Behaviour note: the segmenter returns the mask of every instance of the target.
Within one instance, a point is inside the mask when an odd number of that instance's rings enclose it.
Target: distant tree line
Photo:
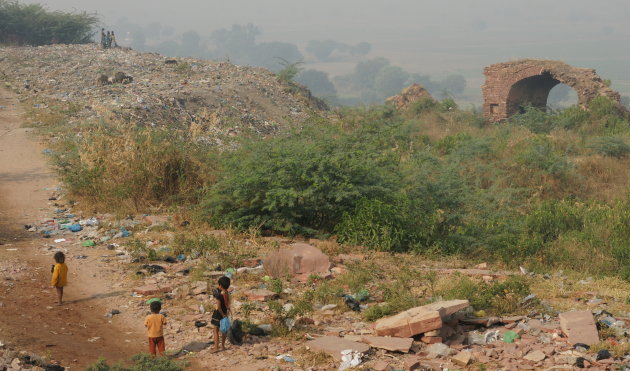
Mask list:
[[[39,4],[21,4],[15,1],[0,0],[0,43],[16,45],[43,45],[57,43],[71,44],[92,42],[94,31],[99,21],[97,15],[85,13],[72,13],[57,11],[49,11]]]
[[[435,97],[441,99],[452,96],[462,95],[466,86],[466,80],[462,75],[454,74],[449,75],[439,81],[433,80],[430,76],[417,73],[410,73],[398,66],[391,65],[388,59],[380,57],[359,62],[351,73],[334,78],[335,85],[346,98],[341,99],[339,103],[348,104],[363,104],[380,103],[387,97],[397,94],[404,88],[414,83],[420,84]]]
[[[260,28],[253,24],[235,24],[228,28],[217,29],[207,36],[203,36],[193,30],[184,32],[178,40],[175,36],[173,28],[155,23],[143,27],[129,23],[126,19],[122,19],[113,27],[128,38],[127,42],[136,50],[157,52],[165,55],[184,57],[188,56],[206,59],[226,60],[239,65],[261,66],[277,73],[282,71],[285,65],[294,65],[300,69],[293,80],[309,88],[315,97],[326,99],[332,105],[350,105],[380,103],[387,97],[394,95],[410,84],[420,83],[437,99],[461,95],[466,87],[466,79],[461,75],[455,74],[449,75],[438,81],[434,80],[429,76],[405,71],[400,67],[393,65],[385,57],[362,60],[371,50],[371,45],[365,41],[353,45],[333,40],[310,40],[304,48],[306,57],[295,44],[286,42],[258,42],[256,38],[263,33]],[[352,73],[331,79],[326,72],[310,68],[301,68],[305,62],[358,61]]]

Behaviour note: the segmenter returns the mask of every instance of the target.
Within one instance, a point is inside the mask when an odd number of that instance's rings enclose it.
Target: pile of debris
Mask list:
[[[400,94],[387,98],[384,102],[393,104],[398,110],[403,110],[409,107],[413,103],[425,99],[432,101],[434,100],[430,93],[422,86],[419,84],[415,83],[403,89]]]
[[[55,363],[47,362],[45,358],[25,351],[18,351],[7,346],[0,341],[0,369],[3,370],[19,371],[23,370],[36,371],[64,371],[66,368]]]
[[[361,311],[380,303],[365,301],[361,294],[344,295],[341,304],[321,304],[313,301],[313,311],[293,315],[298,300],[309,288],[313,279],[323,282],[348,272],[346,267],[366,257],[355,254],[342,254],[331,259],[315,246],[316,241],[296,242],[279,238],[274,241],[277,248],[265,251],[256,248],[257,258],[241,259],[238,266],[226,267],[193,253],[175,255],[167,241],[173,237],[172,226],[187,228],[188,224],[164,216],[144,215],[118,220],[107,214],[82,219],[61,202],[61,192],[57,188],[52,198],[57,198],[53,217],[25,227],[49,241],[43,252],[50,255],[59,250],[68,252],[70,259],[99,259],[112,270],[118,269],[122,278],[133,263],[134,280],[118,279],[115,286],[129,294],[108,299],[109,309],[104,315],[114,321],[137,321],[147,315],[150,301],[160,300],[169,319],[165,334],[168,347],[182,357],[195,356],[202,366],[214,364],[217,356],[210,354],[211,327],[209,323],[214,303],[211,293],[218,278],[225,275],[233,278],[232,292],[234,320],[244,327],[230,350],[226,368],[248,365],[249,369],[290,368],[302,362],[301,348],[316,354],[328,354],[325,365],[319,364],[317,369],[345,369],[356,366],[376,370],[441,370],[483,366],[489,369],[517,370],[592,368],[606,369],[626,367],[630,362],[630,356],[612,350],[628,344],[630,319],[615,316],[604,310],[586,310],[557,313],[551,308],[542,312],[532,310],[525,316],[487,317],[481,312],[475,312],[467,300],[437,301],[380,319],[372,324],[365,322]],[[153,242],[146,245],[161,258],[137,259],[128,243],[130,235],[143,240],[152,230],[166,230],[164,241],[151,234]],[[305,334],[300,340],[268,336],[280,329]],[[289,287],[273,287],[274,277],[291,277]],[[486,277],[489,272],[480,268],[459,271]],[[223,231],[207,231],[220,241],[228,235]],[[204,266],[204,271],[191,272]]]
[[[300,89],[292,89],[290,85],[281,81],[271,72],[263,68],[238,66],[225,62],[215,62],[188,58],[170,59],[154,53],[141,53],[125,48],[101,50],[95,45],[56,45],[36,47],[4,47],[0,49],[0,75],[7,86],[19,94],[22,99],[30,98],[38,109],[48,109],[62,101],[70,105],[65,113],[74,116],[75,122],[84,122],[94,118],[116,119],[143,126],[178,126],[187,128],[192,125],[209,137],[216,135],[233,135],[246,131],[263,135],[273,134],[286,127],[298,127],[314,114],[322,114],[321,104]]]

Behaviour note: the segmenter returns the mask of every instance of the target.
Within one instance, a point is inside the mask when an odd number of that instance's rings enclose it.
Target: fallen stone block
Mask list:
[[[442,343],[443,341],[442,337],[436,336],[423,336],[421,339],[422,342],[426,344],[429,344]]]
[[[539,362],[545,359],[546,357],[545,353],[540,350],[536,350],[529,353],[525,356],[523,358],[530,361],[535,362]]]
[[[472,353],[467,351],[463,351],[458,353],[458,354],[451,358],[451,361],[455,364],[460,366],[465,367],[471,362],[472,358]]]
[[[375,324],[375,330],[377,335],[382,336],[409,337],[429,331],[438,329],[442,327],[442,318],[440,314],[437,310],[428,310],[423,307],[416,307],[400,313],[396,315],[379,319]]]
[[[272,299],[276,297],[278,295],[277,294],[269,290],[265,289],[252,289],[254,290],[249,290],[244,293],[248,300],[253,301],[257,301],[264,302]]]
[[[449,301],[443,301],[432,303],[422,307],[428,310],[434,310],[439,312],[442,318],[446,317],[459,311],[465,309],[470,306],[469,300],[451,300]]]
[[[564,312],[559,315],[561,329],[568,337],[569,343],[572,344],[581,343],[589,345],[597,344],[599,341],[599,337],[593,316],[590,311],[576,311],[572,312]]]
[[[139,288],[134,288],[133,291],[134,292],[140,295],[146,296],[147,295],[154,295],[160,293],[167,293],[173,290],[172,289],[172,288],[167,286],[161,287],[160,287],[156,285],[145,285],[147,286],[137,287]]]
[[[425,349],[429,356],[433,358],[440,357],[444,358],[454,354],[455,350],[450,348],[448,345],[441,343],[437,343],[429,346]]]
[[[269,254],[263,263],[266,271],[271,275],[277,277],[289,273],[295,276],[302,276],[307,277],[311,274],[329,274],[330,264],[330,260],[328,256],[323,253],[317,248],[305,243],[295,243],[288,249],[282,249]]]
[[[314,340],[306,342],[306,346],[315,351],[325,352],[340,362],[341,358],[341,351],[349,349],[355,351],[362,353],[369,351],[370,347],[364,343],[352,341],[337,337],[329,336],[325,336]]]
[[[366,336],[368,335],[362,337],[361,341],[369,345],[374,348],[378,348],[397,352],[408,353],[413,343],[413,339],[411,338],[386,337],[380,336]]]
[[[389,364],[388,362],[381,360],[377,361],[370,367],[375,371],[388,371],[392,370],[392,368]]]

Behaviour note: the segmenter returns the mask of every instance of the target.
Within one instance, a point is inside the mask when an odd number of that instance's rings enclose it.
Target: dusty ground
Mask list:
[[[67,261],[70,271],[64,306],[57,306],[50,282],[51,255],[42,253],[42,248],[48,242],[38,234],[27,234],[22,225],[44,219],[53,202],[48,200],[50,192],[45,189],[54,187],[57,182],[47,164],[40,145],[36,143],[29,129],[21,128],[21,110],[17,101],[8,91],[0,90],[0,341],[17,349],[31,351],[59,362],[73,369],[80,369],[102,356],[110,360],[122,360],[144,349],[144,334],[141,318],[136,322],[115,320],[110,323],[104,314],[107,310],[107,302],[112,296],[127,295],[110,287],[96,261],[78,261],[69,256]]]

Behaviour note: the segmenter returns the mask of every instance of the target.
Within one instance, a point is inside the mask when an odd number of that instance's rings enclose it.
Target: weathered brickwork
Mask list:
[[[489,66],[484,69],[486,81],[482,88],[484,99],[483,113],[488,120],[495,122],[505,119],[518,112],[524,103],[528,103],[537,107],[545,108],[550,90],[556,85],[562,83],[572,87],[577,93],[579,107],[586,108],[592,99],[598,96],[607,96],[620,103],[620,94],[608,87],[596,73],[594,69],[580,68],[573,67],[560,61],[538,60],[525,59],[511,62],[500,63]]]

